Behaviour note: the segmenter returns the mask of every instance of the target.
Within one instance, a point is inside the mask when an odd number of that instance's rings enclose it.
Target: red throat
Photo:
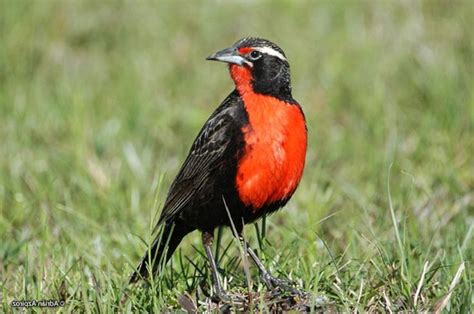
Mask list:
[[[229,67],[230,73],[233,80],[240,95],[242,95],[248,93],[253,92],[252,87],[252,76],[251,69],[247,67],[234,64],[230,64]]]

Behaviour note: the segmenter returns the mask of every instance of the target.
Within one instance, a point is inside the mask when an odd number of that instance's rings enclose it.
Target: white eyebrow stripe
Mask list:
[[[270,47],[266,46],[262,47],[252,47],[252,49],[268,55],[274,56],[284,61],[288,61],[287,60],[281,53]]]

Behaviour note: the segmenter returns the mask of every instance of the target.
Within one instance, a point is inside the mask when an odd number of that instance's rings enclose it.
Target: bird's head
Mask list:
[[[234,80],[237,90],[241,93],[252,92],[269,95],[280,98],[291,98],[291,85],[289,64],[282,49],[275,44],[267,40],[259,38],[243,38],[230,47],[222,50],[208,57],[207,60],[214,60],[228,63],[232,79]]]

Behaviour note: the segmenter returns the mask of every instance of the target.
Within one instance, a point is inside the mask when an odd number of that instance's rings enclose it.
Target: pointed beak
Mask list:
[[[247,60],[243,57],[242,57],[237,49],[238,48],[230,47],[232,48],[227,48],[218,52],[215,53],[207,57],[206,60],[217,61],[225,62],[227,63],[241,65],[248,64],[246,65],[252,66],[252,64]]]

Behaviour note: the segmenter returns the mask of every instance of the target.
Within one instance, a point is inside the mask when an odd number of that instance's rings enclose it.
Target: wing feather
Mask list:
[[[226,160],[226,155],[231,144],[235,141],[240,128],[232,115],[225,111],[219,111],[219,108],[205,124],[198,135],[191,148],[187,158],[171,186],[160,217],[157,227],[165,221],[171,220],[186,207],[192,204],[197,195],[203,191],[208,191],[206,185],[213,184],[210,176],[214,169],[218,169]],[[200,199],[204,196],[200,194]]]

